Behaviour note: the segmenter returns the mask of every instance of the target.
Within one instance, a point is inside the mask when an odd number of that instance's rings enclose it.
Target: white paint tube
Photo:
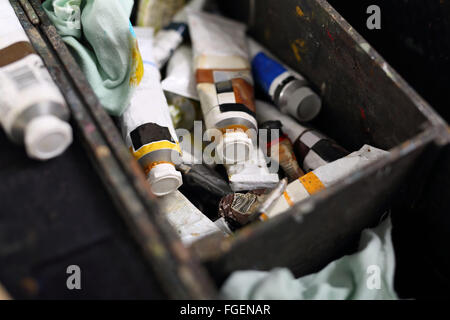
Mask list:
[[[194,242],[208,235],[215,233],[223,233],[215,223],[208,218],[191,203],[179,190],[168,195],[158,198],[158,205],[160,209],[166,216],[169,222],[176,231],[185,245],[190,245]]]
[[[191,46],[186,45],[181,45],[174,53],[168,64],[167,71],[167,77],[162,81],[162,85],[171,110],[172,119],[174,123],[175,128],[183,128],[189,130],[193,128],[195,120],[201,119],[201,111],[196,86],[196,82],[193,69],[193,59]]]
[[[299,74],[291,71],[275,58],[265,49],[253,39],[248,38],[249,47],[253,74],[257,83],[283,113],[287,113],[302,122],[312,121],[320,112],[321,108],[321,98],[308,86],[308,82]]]
[[[176,13],[172,20],[173,21],[156,34],[154,42],[154,55],[157,66],[161,69],[169,60],[174,52],[183,42],[189,34],[187,20],[187,10],[201,11],[205,4],[206,0],[191,0],[189,3]]]
[[[206,129],[219,129],[223,134],[216,148],[217,155],[221,161],[231,164],[248,160],[252,152],[253,144],[250,138],[252,130],[255,134],[257,130],[257,123],[255,119],[255,115],[253,81],[250,66],[244,25],[222,17],[201,12],[188,11],[189,28],[194,50],[194,67],[196,75],[197,87],[205,122]]]
[[[68,123],[70,112],[61,93],[48,72],[41,58],[36,54],[9,1],[1,1],[0,6],[0,123],[10,139],[15,143],[24,144],[27,154],[31,158],[41,160],[47,160],[61,155],[72,142],[72,129]]]
[[[334,141],[315,129],[301,125],[294,119],[288,115],[282,113],[274,106],[263,101],[257,100],[255,104],[256,106],[256,116],[259,123],[262,123],[276,119],[282,123],[283,132],[287,135],[292,142],[299,166],[300,164],[306,173],[322,166],[346,156],[350,153],[340,146]]]
[[[387,155],[389,152],[366,145],[364,145],[361,149],[343,158],[325,165],[311,172],[289,184],[283,195],[266,213],[266,219],[271,218],[281,213],[286,211],[301,201],[316,193],[333,185],[345,177],[353,173]]]
[[[136,28],[135,30],[144,64],[144,76],[133,97],[130,104],[121,117],[122,130],[127,146],[135,158],[144,169],[151,187],[152,192],[157,196],[163,196],[177,190],[182,184],[181,173],[176,170],[175,164],[181,157],[181,149],[171,119],[167,102],[160,84],[160,74],[154,63],[151,53],[152,33],[148,28]]]
[[[231,188],[234,192],[255,190],[258,189],[270,189],[275,187],[279,181],[278,173],[270,173],[266,163],[266,160],[264,154],[261,149],[254,146],[251,157],[248,161],[231,165],[225,165],[229,179]]]
[[[192,48],[188,45],[181,45],[174,53],[168,64],[167,71],[167,77],[162,82],[162,86],[164,90],[190,99],[199,101],[196,85],[196,81],[193,66],[193,59]]]

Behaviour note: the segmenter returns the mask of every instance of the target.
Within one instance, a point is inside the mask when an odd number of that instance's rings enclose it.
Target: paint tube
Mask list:
[[[182,184],[181,173],[177,171],[174,164],[181,158],[181,151],[177,136],[171,120],[168,106],[160,82],[160,73],[154,64],[151,52],[152,33],[146,28],[135,28],[144,63],[144,76],[133,97],[130,104],[121,117],[121,127],[127,146],[135,158],[144,169],[153,193],[157,196],[162,196],[177,190]]]
[[[226,224],[230,229],[235,230],[257,220],[262,221],[266,221],[268,218],[266,214],[275,204],[283,194],[288,184],[287,179],[283,178],[273,189],[262,189],[251,191],[247,193],[236,193],[224,196],[219,204],[219,214],[223,220],[221,221],[216,221],[216,224],[221,225]]]
[[[283,113],[288,113],[301,122],[311,121],[320,113],[321,107],[321,98],[308,86],[308,82],[302,76],[297,73],[287,69],[283,64],[277,61],[272,55],[253,39],[249,38],[249,47],[253,74],[256,82]]]
[[[267,144],[267,148],[268,154],[274,162],[278,162],[286,175],[289,179],[289,183],[290,182],[299,178],[305,174],[299,165],[295,156],[293,147],[292,143],[289,138],[282,130],[282,123],[279,120],[275,121],[266,121],[260,125],[260,129],[266,129],[268,137]],[[273,129],[277,132],[276,136],[271,135]]]
[[[167,66],[167,77],[161,82],[171,111],[172,118],[175,128],[184,128],[190,131],[193,127],[194,121],[202,118],[200,105],[196,88],[196,82],[193,70],[192,62],[192,49],[187,45],[183,45],[175,51]]]
[[[259,122],[262,123],[275,119],[280,120],[283,126],[283,130],[293,143],[295,154],[298,162],[302,167],[305,172],[311,171],[331,162],[346,156],[348,152],[331,139],[314,129],[303,126],[289,116],[282,113],[272,105],[259,100],[255,102],[256,108],[256,115]]]
[[[176,230],[182,241],[186,245],[190,245],[194,242],[208,235],[215,233],[225,234],[216,225],[215,223],[208,218],[191,203],[179,190],[168,195],[158,198],[158,205],[162,213],[164,213],[172,227]]]
[[[72,142],[72,129],[68,123],[70,112],[61,93],[51,78],[41,58],[36,53],[32,46],[13,9],[8,1],[1,1],[0,6],[0,123],[10,139],[15,143],[24,144],[27,154],[31,158],[41,160],[47,160],[58,156],[64,152]]]
[[[168,24],[176,13],[178,11],[182,8],[186,1],[184,0],[140,0],[139,3],[137,15],[137,25],[140,27],[152,27],[155,31],[159,31],[163,27]]]
[[[170,23],[156,34],[154,44],[154,55],[156,63],[160,69],[167,63],[174,52],[183,42],[188,37],[187,12],[188,10],[201,11],[205,4],[206,0],[191,0],[187,5],[177,12]]]
[[[234,231],[250,223],[250,217],[261,205],[264,201],[267,195],[267,190],[263,189],[258,190],[254,190],[247,193],[236,193],[230,194],[222,198],[219,205],[219,216],[223,217],[232,231]]]
[[[253,147],[251,157],[249,160],[231,165],[224,164],[227,171],[231,188],[234,192],[270,188],[274,188],[279,181],[278,173],[270,173],[269,169],[267,166],[266,159],[263,152],[260,148]]]
[[[244,25],[218,16],[200,12],[194,12],[188,11],[189,28],[194,50],[194,67],[196,75],[197,87],[205,122],[206,128],[221,130],[223,134],[215,149],[219,159],[226,163],[233,163],[245,161],[249,158],[252,152],[253,145],[250,131],[256,132],[257,128],[255,117],[253,82],[249,60]]]
[[[389,152],[366,145],[364,145],[361,149],[343,158],[325,165],[311,172],[289,184],[282,196],[278,199],[276,203],[267,213],[267,217],[271,218],[289,209],[301,201],[333,185],[343,178],[359,170],[363,167],[387,155]]]
[[[264,200],[255,212],[250,214],[249,219],[250,222],[257,220],[264,221],[268,219],[266,212],[269,212],[276,203],[280,197],[282,197],[287,187],[288,183],[287,177],[280,181],[274,189],[269,192]]]
[[[182,163],[176,167],[183,174],[184,180],[185,185],[200,188],[204,190],[209,194],[217,196],[222,197],[228,194],[233,193],[228,183],[213,169],[205,165],[201,164],[191,164],[191,165]]]
[[[188,45],[181,45],[174,53],[167,66],[167,77],[162,82],[162,86],[165,91],[173,93],[183,97],[198,101],[199,98],[196,87],[196,81],[193,66],[193,59],[192,48]]]

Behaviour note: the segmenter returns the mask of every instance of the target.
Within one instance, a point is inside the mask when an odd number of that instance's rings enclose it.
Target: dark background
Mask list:
[[[450,80],[450,1],[438,0],[360,0],[356,1],[338,0],[327,1],[397,70],[417,92],[425,98],[448,122],[450,118],[449,94]],[[369,16],[366,12],[369,5],[378,5],[381,10],[381,30],[369,30],[365,24]]]
[[[330,0],[328,1],[406,80],[446,121],[450,121],[449,91],[450,87],[450,1],[438,0],[363,0],[355,1]],[[409,214],[409,219],[403,219],[394,230],[393,235],[397,263],[396,274],[396,291],[404,297],[426,298],[424,299],[448,297],[450,286],[450,256],[448,246],[450,242],[450,149],[446,147],[427,180],[423,196]],[[374,4],[381,8],[381,30],[369,30],[366,25],[366,21],[369,16],[366,12],[367,7]]]

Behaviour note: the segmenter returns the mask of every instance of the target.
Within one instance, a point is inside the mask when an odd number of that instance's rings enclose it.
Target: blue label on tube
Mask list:
[[[287,71],[281,64],[267,56],[264,52],[260,52],[253,58],[252,63],[252,68],[255,80],[262,88],[266,93],[269,93],[269,89],[273,81],[279,76]]]

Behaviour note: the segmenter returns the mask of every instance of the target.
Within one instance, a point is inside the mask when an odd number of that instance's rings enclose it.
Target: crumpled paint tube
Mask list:
[[[277,173],[270,173],[263,151],[255,146],[253,147],[251,156],[249,160],[231,165],[224,164],[227,171],[231,188],[234,192],[242,191],[246,191],[258,189],[273,188],[279,181],[279,177]]]
[[[302,122],[312,121],[320,112],[321,108],[321,98],[308,86],[308,82],[299,74],[288,69],[275,59],[270,53],[254,40],[249,37],[249,48],[251,57],[253,74],[256,82],[283,113],[287,113]]]
[[[168,195],[158,198],[158,204],[159,208],[166,216],[169,222],[176,231],[185,245],[190,245],[194,242],[208,235],[215,233],[225,234],[218,228],[214,222],[209,219],[190,202],[179,190]]]
[[[271,157],[272,161],[277,161],[280,165],[290,182],[299,178],[305,174],[299,165],[295,156],[293,147],[292,143],[287,135],[283,133],[281,121],[269,121],[265,122],[260,125],[260,129],[266,129],[268,136],[267,147],[268,155]],[[276,137],[271,134],[272,130],[276,130],[278,134]]]
[[[245,31],[245,26],[241,24],[222,17],[201,12],[188,11],[189,28],[194,50],[194,67],[196,75],[197,87],[205,122],[206,128],[221,130],[223,134],[215,149],[220,160],[227,163],[235,163],[249,159],[253,146],[249,129],[256,133],[257,129],[257,123],[255,117],[253,82],[248,54]]]
[[[201,120],[202,116],[196,86],[195,76],[193,71],[192,50],[189,45],[181,45],[174,53],[167,66],[167,76],[162,82],[162,86],[169,104],[173,121],[176,128],[183,128],[189,130],[193,128],[195,120]]]
[[[259,124],[276,119],[282,122],[283,130],[293,143],[295,154],[298,162],[306,173],[322,166],[346,156],[350,153],[344,149],[331,139],[314,129],[303,126],[289,116],[282,113],[274,106],[263,101],[257,100],[255,104],[256,106],[256,114]]]
[[[0,6],[0,123],[11,140],[19,144],[24,144],[28,157],[40,160],[47,160],[58,156],[64,152],[72,142],[72,129],[67,122],[70,116],[70,112],[61,93],[51,78],[41,58],[35,52],[13,9],[8,1],[1,1]]]
[[[176,170],[175,164],[181,157],[181,151],[177,136],[170,117],[169,110],[160,82],[160,74],[154,63],[151,54],[152,41],[153,33],[147,28],[135,28],[144,61],[144,76],[141,83],[131,101],[130,106],[126,109],[121,118],[122,130],[128,147],[135,158],[144,169],[153,193],[157,196],[162,196],[170,193],[178,189],[182,183],[181,173]]]
[[[250,217],[261,205],[267,197],[267,190],[263,189],[255,190],[246,193],[236,193],[228,195],[222,198],[219,205],[219,215],[224,218],[231,230],[234,231],[251,222]]]
[[[309,173],[293,182],[288,185],[286,190],[273,207],[267,212],[267,216],[271,218],[289,209],[299,202],[320,191],[331,186],[343,178],[353,173],[387,155],[389,152],[366,145],[364,145],[361,149],[343,158],[325,165]]]
[[[214,222],[218,225],[222,227],[225,225],[234,230],[238,229],[256,220],[265,221],[268,219],[266,214],[283,194],[286,188],[288,183],[286,178],[284,178],[272,189],[262,189],[251,191],[247,193],[236,193],[228,195],[222,198],[219,204],[219,214],[222,220]]]
[[[205,4],[206,0],[191,0],[190,2],[175,14],[171,22],[155,35],[154,44],[154,55],[157,66],[161,69],[169,60],[176,49],[185,41],[189,34],[187,20],[187,10],[201,11]]]

